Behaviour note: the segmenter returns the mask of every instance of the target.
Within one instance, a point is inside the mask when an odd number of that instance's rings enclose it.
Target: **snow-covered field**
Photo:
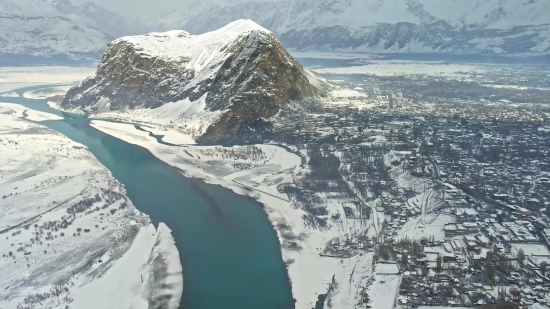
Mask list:
[[[366,288],[370,279],[372,278],[372,267],[373,253],[363,254],[364,255],[355,256],[349,259],[340,261],[341,272],[335,276],[336,286],[327,294],[326,304],[328,308],[361,308],[359,305],[363,298],[363,293],[367,292]]]
[[[73,85],[72,83],[68,83],[66,84],[62,84],[55,87],[41,89],[33,90],[28,91],[23,93],[22,96],[26,98],[37,99],[46,99],[50,98],[54,96],[64,96],[67,92]]]
[[[67,89],[67,84],[73,85],[91,75],[95,71],[95,67],[78,67],[56,66],[46,66],[42,67],[0,67],[0,94],[5,95],[3,93],[26,87],[57,84],[55,85],[62,85]]]
[[[123,186],[114,179],[109,171],[99,163],[85,147],[50,129],[20,118],[25,108],[17,105],[0,103],[0,213],[0,308],[147,308],[154,303],[159,308],[177,308],[183,288],[183,281],[179,256],[169,229],[162,223],[155,229],[148,217],[136,210],[126,195]],[[28,118],[36,121],[56,119],[54,115],[28,110]]]
[[[174,144],[195,144],[195,138],[203,134],[209,126],[213,124],[225,111],[210,111],[206,110],[206,95],[193,102],[188,99],[169,103],[155,109],[143,108],[139,108],[128,110],[112,111],[108,111],[92,115],[93,118],[102,118],[115,119],[126,122],[137,122],[144,126],[144,129],[158,135],[164,135],[163,141]],[[50,107],[59,109],[59,105],[50,101]],[[69,110],[76,113],[82,113],[79,109]]]
[[[484,74],[495,69],[496,65],[482,64],[455,64],[439,61],[430,61],[390,60],[373,60],[362,61],[363,63],[355,66],[317,69],[314,71],[321,74],[366,74],[380,76],[401,76],[430,75],[451,78],[470,78],[480,74]]]
[[[368,291],[371,300],[370,307],[378,309],[390,309],[394,307],[394,302],[399,291],[400,280],[401,276],[399,275],[393,275],[377,274],[373,283],[370,287]],[[377,264],[377,268],[380,264]]]
[[[296,308],[310,308],[314,306],[318,295],[327,293],[328,285],[334,275],[336,282],[343,282],[334,293],[334,302],[343,304],[341,308],[351,308],[352,302],[359,297],[360,290],[371,271],[371,258],[357,256],[343,262],[337,258],[321,257],[319,254],[329,240],[354,230],[359,230],[357,221],[352,220],[344,224],[335,225],[324,231],[309,227],[303,218],[304,210],[294,208],[286,195],[278,192],[277,185],[292,183],[292,177],[301,171],[301,158],[276,145],[237,146],[231,147],[190,145],[175,147],[160,144],[146,132],[138,130],[130,124],[94,120],[91,125],[97,129],[125,141],[148,149],[157,157],[165,162],[182,170],[187,176],[201,178],[208,182],[224,186],[239,194],[252,196],[264,205],[268,216],[277,232],[282,248],[283,260],[287,263],[294,297],[297,301]],[[328,205],[329,211],[341,211],[344,218],[342,207]]]
[[[420,240],[423,237],[433,237],[434,240],[441,241],[445,239],[443,228],[447,223],[453,223],[456,221],[454,217],[444,214],[428,214],[428,215],[411,218],[397,231],[397,238],[407,238],[416,240]]]

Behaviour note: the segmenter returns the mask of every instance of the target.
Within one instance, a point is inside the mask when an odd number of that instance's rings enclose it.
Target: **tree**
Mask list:
[[[404,265],[407,265],[408,263],[408,254],[402,254],[401,261]]]
[[[56,286],[51,287],[50,291],[52,295],[56,296],[58,301],[58,305],[60,304],[59,297],[62,293],[63,291],[63,287],[60,285]]]
[[[524,264],[523,263],[525,259],[525,254],[523,250],[523,249],[520,248],[517,253],[517,259],[520,263]]]
[[[450,283],[445,286],[445,296],[450,297],[454,296],[453,295],[454,288],[452,284],[451,285]]]
[[[390,255],[393,249],[391,245],[392,244],[380,244],[378,248],[380,257],[385,260],[389,260],[390,259]]]
[[[485,265],[486,278],[494,284],[496,273],[496,268],[490,260],[488,260]]]
[[[436,259],[436,268],[438,272],[441,272],[442,266],[442,259],[441,255],[438,254],[438,255]]]
[[[546,271],[548,267],[548,262],[544,261],[542,261],[539,266],[540,271],[543,276],[547,275],[546,274]]]
[[[334,291],[338,286],[338,284],[335,278],[335,275],[333,275],[329,288],[329,291]]]
[[[498,264],[497,264],[502,270],[508,274],[510,270],[510,264],[506,258],[506,256],[502,254],[498,254],[497,256],[498,260]]]

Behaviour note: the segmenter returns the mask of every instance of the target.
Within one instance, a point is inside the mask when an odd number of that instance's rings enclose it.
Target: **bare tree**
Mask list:
[[[406,253],[402,254],[401,261],[404,265],[407,265],[408,263],[408,254],[404,254]]]
[[[442,259],[441,255],[438,254],[437,258],[436,259],[436,267],[438,272],[441,272],[442,266]]]
[[[59,296],[61,295],[63,291],[63,287],[61,285],[57,285],[50,288],[50,291],[52,295],[56,296],[56,297],[58,301],[58,306],[60,303]]]
[[[485,265],[485,270],[487,279],[493,284],[494,284],[496,273],[496,268],[490,260],[488,260]]]
[[[521,263],[523,263],[525,259],[525,254],[523,250],[523,249],[520,248],[517,253],[517,260]]]

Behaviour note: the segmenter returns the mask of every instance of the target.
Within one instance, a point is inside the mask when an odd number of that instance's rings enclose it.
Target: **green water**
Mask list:
[[[97,159],[110,170],[115,178],[125,185],[128,196],[139,210],[149,215],[154,223],[165,222],[172,230],[180,255],[184,277],[184,290],[180,308],[193,309],[284,309],[294,308],[290,285],[282,259],[277,237],[261,205],[246,197],[238,195],[227,189],[185,177],[174,168],[157,159],[147,150],[115,138],[90,127],[86,117],[72,117],[49,108],[43,100],[0,97],[0,102],[18,103],[29,108],[65,116],[63,121],[47,121],[42,124],[63,134],[77,142],[86,145]]]

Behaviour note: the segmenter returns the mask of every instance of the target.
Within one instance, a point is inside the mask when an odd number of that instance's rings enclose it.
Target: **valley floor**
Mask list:
[[[54,131],[40,125],[35,121],[56,120],[57,116],[31,110],[27,111],[27,120],[23,119],[25,108],[15,104],[0,103],[0,219],[0,308],[122,308],[148,308],[152,302],[163,301],[166,308],[178,308],[183,286],[179,256],[169,228],[162,223],[155,229],[146,215],[136,210],[126,195],[124,187],[114,179],[109,171],[97,161],[85,147]],[[160,288],[158,282],[164,282],[165,286]]]
[[[340,296],[335,296],[335,302],[342,302],[338,308],[353,308],[353,302],[360,297],[359,286],[367,280],[372,267],[372,258],[358,257],[344,261],[338,258],[327,258],[319,255],[327,242],[348,232],[359,228],[358,223],[352,221],[334,225],[324,230],[309,227],[304,219],[305,211],[295,207],[285,194],[280,193],[278,189],[281,185],[292,183],[292,178],[302,171],[302,158],[280,146],[267,144],[250,146],[236,146],[232,147],[187,145],[173,146],[163,145],[145,131],[137,129],[135,125],[95,120],[91,124],[94,128],[130,143],[146,148],[154,155],[165,162],[181,170],[186,176],[202,179],[209,183],[221,185],[231,189],[236,193],[253,197],[264,205],[268,216],[278,235],[281,244],[283,259],[287,266],[292,286],[293,297],[297,300],[296,308],[313,308],[320,294],[326,294],[333,276],[342,283]],[[177,132],[165,133],[168,138],[163,141],[178,141]],[[163,131],[157,128],[144,128],[160,135]]]
[[[374,234],[376,229],[367,227],[375,224],[374,219],[369,222],[347,218],[342,206],[345,201],[329,196],[323,197],[330,215],[337,215],[341,219],[329,221],[328,225],[322,228],[313,225],[307,220],[308,212],[299,207],[295,200],[282,193],[282,187],[294,183],[294,178],[306,172],[307,154],[291,147],[266,144],[262,145],[225,147],[219,146],[200,146],[194,145],[191,137],[160,123],[164,120],[164,114],[153,122],[142,122],[150,117],[138,113],[133,117],[126,117],[122,114],[105,115],[110,118],[139,121],[141,128],[137,128],[131,124],[99,120],[93,120],[91,124],[96,129],[125,141],[145,148],[161,160],[179,169],[187,176],[203,179],[207,182],[224,186],[239,194],[253,197],[264,205],[267,215],[278,235],[282,251],[283,259],[287,267],[297,308],[309,309],[315,307],[320,295],[328,295],[324,301],[326,308],[361,308],[366,292],[383,302],[387,295],[394,294],[393,287],[385,293],[378,292],[386,287],[376,288],[376,282],[371,287],[375,292],[365,290],[373,281],[373,252],[367,252],[347,258],[324,257],[320,255],[331,240],[344,238],[345,234],[356,235],[367,230],[369,235]],[[24,97],[45,98],[52,94],[62,93],[68,84],[60,84],[54,87],[28,91],[22,94]],[[50,114],[28,111],[28,118],[35,120],[49,119]],[[23,113],[24,107],[11,105],[19,113]],[[164,143],[160,143],[150,133],[161,136]],[[14,97],[20,94],[13,92]]]

